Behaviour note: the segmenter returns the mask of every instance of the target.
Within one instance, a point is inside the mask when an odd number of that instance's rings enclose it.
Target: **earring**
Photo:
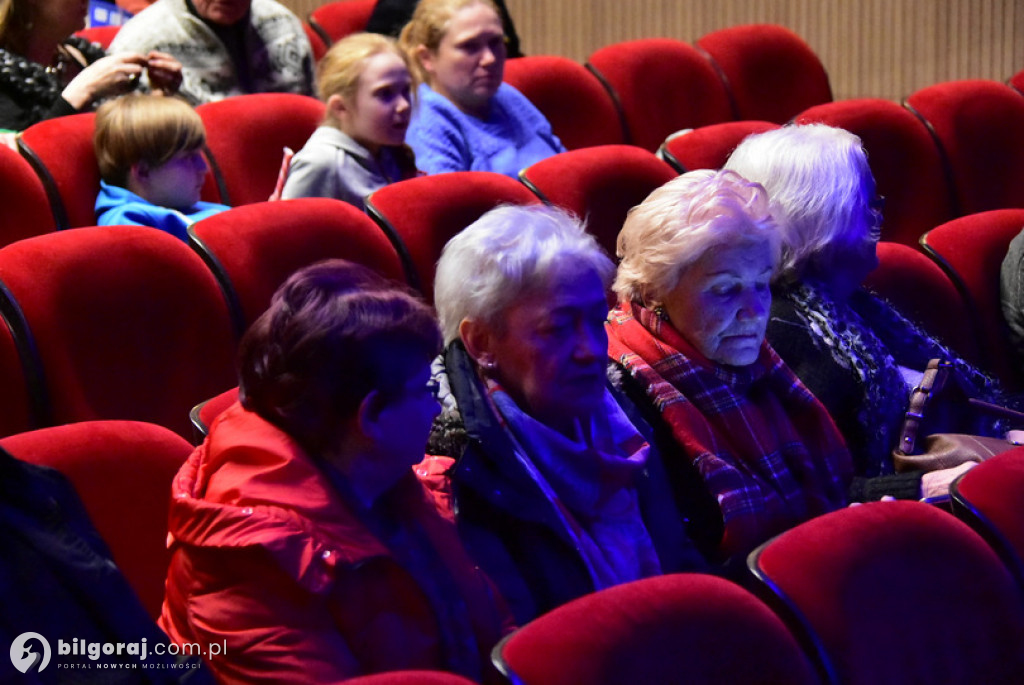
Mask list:
[[[658,305],[653,308],[654,313],[661,321],[668,322],[668,316],[664,309],[663,305]]]

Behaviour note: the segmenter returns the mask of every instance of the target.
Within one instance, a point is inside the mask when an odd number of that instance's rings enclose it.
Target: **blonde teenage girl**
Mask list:
[[[326,105],[326,119],[292,160],[282,196],[286,198],[305,197],[328,197],[340,199],[362,208],[369,193],[387,184],[417,175],[413,155],[404,142],[411,115],[413,81],[407,58],[392,38],[375,34],[361,33],[346,37],[332,47],[318,65],[319,95]]]

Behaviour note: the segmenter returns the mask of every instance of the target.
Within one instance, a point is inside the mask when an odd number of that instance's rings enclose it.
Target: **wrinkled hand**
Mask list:
[[[956,478],[978,464],[974,462],[966,462],[956,467],[934,471],[926,473],[922,476],[921,487],[921,493],[922,499],[947,495],[951,484]]]
[[[166,53],[155,51],[151,51],[146,58],[149,83],[154,92],[170,95],[177,93],[182,83],[182,65],[177,59]]]
[[[122,53],[103,57],[81,71],[65,88],[62,95],[76,110],[80,110],[102,98],[124,94],[134,89],[147,62],[143,56],[133,53]]]

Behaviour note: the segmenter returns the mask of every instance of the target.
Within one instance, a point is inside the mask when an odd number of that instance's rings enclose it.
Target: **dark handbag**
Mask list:
[[[989,411],[1006,415],[1019,415],[1011,410],[971,400],[956,375],[951,362],[933,358],[929,363],[919,384],[912,392],[897,447],[893,452],[895,472],[931,471],[955,467],[967,461],[979,462],[1015,447],[1014,443],[1004,439],[959,432],[932,432],[933,428],[939,426],[947,427],[964,426],[980,411]]]

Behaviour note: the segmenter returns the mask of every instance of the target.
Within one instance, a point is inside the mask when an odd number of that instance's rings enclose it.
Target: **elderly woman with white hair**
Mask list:
[[[960,359],[958,355],[899,314],[891,305],[860,287],[864,279],[877,264],[876,247],[880,233],[882,204],[860,138],[846,130],[818,124],[785,127],[746,138],[734,151],[725,167],[765,186],[782,231],[782,254],[767,333],[770,344],[829,410],[845,438],[853,456],[860,491],[851,493],[856,499],[871,500],[886,495],[911,499],[945,494],[952,479],[970,465],[935,472],[888,475],[893,473],[892,450],[896,448],[911,392],[931,358],[948,359],[977,396],[999,402],[1000,395],[996,383]],[[981,420],[969,432],[994,434],[995,420]]]
[[[764,340],[771,300],[770,282],[778,264],[780,237],[763,188],[731,172],[704,170],[687,173],[663,185],[630,212],[617,241],[620,264],[614,288],[620,299],[607,324],[610,358],[627,372],[627,391],[672,445],[665,447],[665,465],[678,474],[688,466],[696,470],[713,499],[703,518],[705,526],[716,524],[715,551],[722,560],[741,561],[752,548],[780,532],[810,518],[844,506],[851,469],[848,450],[826,410]]]
[[[435,299],[446,345],[439,383],[443,412],[435,424],[429,451],[458,459],[450,474],[460,533],[470,551],[499,587],[521,623],[587,592],[664,572],[706,569],[705,562],[687,536],[657,453],[617,401],[607,378],[606,338],[607,290],[615,265],[576,219],[553,208],[505,206],[492,210],[447,243],[436,270]]]

